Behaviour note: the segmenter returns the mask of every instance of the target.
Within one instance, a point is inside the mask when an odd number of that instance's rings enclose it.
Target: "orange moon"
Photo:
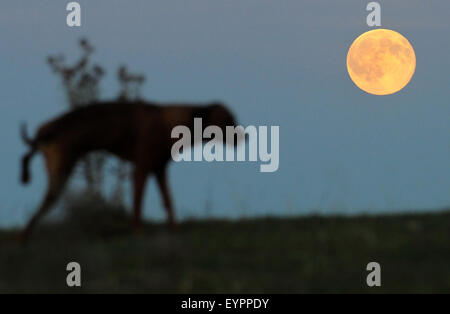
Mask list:
[[[396,93],[405,87],[411,79],[414,73],[416,65],[416,58],[414,50],[412,46],[406,38],[399,33],[388,29],[376,29],[361,34],[352,44],[349,49],[347,56],[347,69],[351,79],[359,88],[371,94],[380,95],[386,95]]]

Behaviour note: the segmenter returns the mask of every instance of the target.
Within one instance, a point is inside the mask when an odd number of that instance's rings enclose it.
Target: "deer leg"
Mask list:
[[[45,195],[38,210],[28,223],[21,235],[21,240],[24,241],[28,240],[29,235],[34,227],[38,220],[47,213],[58,198],[63,190],[65,184],[68,178],[68,175],[65,175],[56,181],[50,180],[54,182],[50,182]]]
[[[163,198],[164,206],[166,210],[168,216],[168,220],[169,226],[173,229],[175,229],[177,225],[175,220],[172,202],[169,187],[168,188],[167,175],[165,169],[157,173],[157,180],[159,188]]]
[[[83,160],[83,169],[85,178],[89,191],[93,192],[95,189],[94,178],[92,164],[92,155],[86,155]]]
[[[136,233],[140,231],[142,226],[141,216],[142,212],[142,200],[145,187],[147,179],[148,173],[142,169],[136,166],[134,173],[134,194],[133,198],[134,216],[133,222]]]
[[[47,191],[36,214],[33,216],[21,234],[21,241],[24,242],[28,239],[29,235],[39,219],[46,214],[54,203],[58,198],[62,190],[62,186],[50,186]]]
[[[43,199],[39,208],[35,215],[31,219],[23,231],[20,238],[22,242],[26,241],[33,228],[39,219],[48,212],[60,195],[70,175],[73,163],[64,159],[64,155],[60,154],[59,151],[50,147],[48,147],[43,149],[43,151],[47,168],[48,180],[48,186],[46,194]]]

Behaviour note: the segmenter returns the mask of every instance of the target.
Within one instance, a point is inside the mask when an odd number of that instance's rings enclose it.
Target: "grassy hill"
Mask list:
[[[450,292],[450,212],[428,214],[366,217],[314,217],[290,219],[265,219],[234,221],[200,221],[183,223],[177,232],[170,232],[164,225],[146,224],[143,236],[131,233],[129,217],[120,210],[113,208],[91,208],[75,206],[63,222],[42,224],[36,230],[25,248],[14,242],[16,231],[0,231],[0,292],[133,292],[156,293],[242,293],[367,292]],[[82,269],[82,288],[68,288],[66,284],[66,264],[71,261],[80,262]],[[370,288],[366,286],[366,264],[372,261],[380,262],[382,271],[382,287]],[[74,214],[78,210],[84,214]]]

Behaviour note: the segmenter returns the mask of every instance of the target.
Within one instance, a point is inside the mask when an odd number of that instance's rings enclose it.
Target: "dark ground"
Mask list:
[[[0,231],[0,292],[126,292],[161,293],[270,293],[339,292],[450,292],[450,212],[427,214],[346,218],[340,217],[316,217],[289,219],[264,219],[235,221],[207,221],[182,223],[177,233],[171,232],[163,225],[146,223],[144,235],[135,235],[131,232],[129,218],[118,209],[104,208],[93,210],[82,208],[80,216],[69,213],[65,222],[41,224],[35,231],[28,246],[22,247],[15,242],[16,231]],[[68,288],[66,284],[66,264],[71,261],[80,262],[82,269],[82,288]],[[382,273],[382,287],[370,288],[366,286],[366,264],[372,261],[380,262]]]

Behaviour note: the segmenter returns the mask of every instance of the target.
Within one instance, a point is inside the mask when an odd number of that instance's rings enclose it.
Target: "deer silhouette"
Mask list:
[[[232,113],[223,104],[215,102],[206,105],[188,104],[171,104],[163,105],[141,101],[127,102],[117,100],[92,104],[78,108],[60,116],[42,125],[38,130],[35,136],[31,138],[27,134],[25,124],[22,125],[21,134],[23,140],[31,149],[23,156],[21,180],[24,184],[30,182],[29,161],[38,152],[42,153],[45,160],[48,183],[47,191],[36,213],[31,219],[21,234],[22,240],[26,240],[36,223],[52,206],[60,195],[76,163],[88,153],[101,150],[106,151],[132,163],[134,167],[133,178],[133,224],[136,231],[141,230],[142,199],[147,180],[150,175],[155,175],[167,213],[169,225],[175,228],[176,222],[167,177],[167,166],[171,158],[171,147],[177,139],[171,138],[171,130],[178,125],[184,125],[193,131],[194,123],[194,118],[202,118],[203,128],[213,125],[217,126],[225,132],[225,126],[235,126],[235,119]]]

